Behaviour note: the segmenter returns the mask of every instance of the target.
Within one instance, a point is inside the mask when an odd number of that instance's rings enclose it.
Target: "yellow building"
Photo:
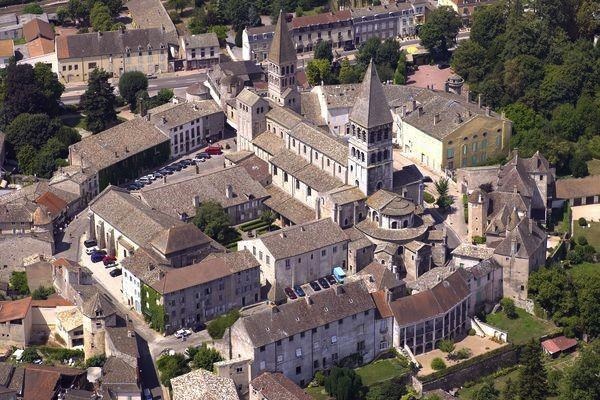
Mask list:
[[[161,28],[122,30],[106,32],[100,32],[56,37],[56,52],[58,60],[58,77],[63,82],[85,82],[94,68],[103,69],[118,78],[125,72],[132,71],[139,71],[150,75],[168,72],[170,68],[169,60],[178,53],[178,43],[176,35],[168,32]]]

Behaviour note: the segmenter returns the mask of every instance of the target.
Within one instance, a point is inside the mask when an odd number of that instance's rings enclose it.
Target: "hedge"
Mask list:
[[[244,232],[250,231],[251,230],[269,226],[269,223],[259,220],[258,221],[254,221],[254,222],[243,225],[240,226],[240,230]]]

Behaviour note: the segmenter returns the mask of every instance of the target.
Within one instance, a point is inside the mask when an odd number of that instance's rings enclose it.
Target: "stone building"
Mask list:
[[[27,346],[30,342],[32,330],[32,310],[31,306],[32,300],[30,296],[22,299],[11,301],[4,301],[0,302],[0,345],[6,348],[13,346],[23,348]]]
[[[277,372],[264,372],[251,381],[250,385],[249,398],[251,400],[275,400],[279,399],[296,400],[310,400],[314,398],[299,387],[291,380],[281,373]]]
[[[94,356],[105,354],[105,338],[107,328],[116,326],[116,311],[105,296],[97,292],[85,301],[81,307],[83,331],[83,338],[85,358],[86,360]]]
[[[347,264],[347,235],[330,219],[322,219],[304,224],[288,227],[281,230],[264,234],[254,239],[243,240],[238,243],[238,249],[248,250],[257,259],[261,266],[261,282],[267,286],[269,300],[280,302],[287,299],[283,289],[297,285],[301,285],[325,276],[331,274],[334,267],[338,266],[345,269]]]
[[[218,39],[216,34],[212,32],[209,33],[193,35],[187,35],[180,38],[181,44],[181,52],[183,53],[185,61],[185,67],[187,70],[200,69],[204,69],[218,63],[220,58],[220,48]]]
[[[263,372],[273,372],[278,371],[302,387],[312,380],[316,371],[327,369],[348,357],[356,357],[361,364],[371,361],[378,351],[375,347],[375,304],[363,281],[357,281],[325,290],[298,300],[275,306],[243,316],[233,325],[231,335],[231,353],[234,358],[252,358],[251,379],[255,378]]]

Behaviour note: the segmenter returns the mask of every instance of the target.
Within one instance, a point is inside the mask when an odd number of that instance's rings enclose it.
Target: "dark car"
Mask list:
[[[290,287],[286,287],[284,290],[284,291],[289,298],[293,300],[298,298],[294,291]]]
[[[116,261],[116,257],[108,255],[106,255],[106,257],[105,255],[102,261],[105,266],[107,265],[115,262]]]
[[[135,184],[132,184],[128,185],[126,189],[129,191],[135,191],[140,189],[141,187]]]
[[[446,62],[441,62],[437,65],[439,69],[446,69],[450,67],[450,64]]]
[[[161,169],[157,171],[164,175],[169,175],[173,174],[173,171],[171,169],[165,168],[161,168]]]
[[[121,275],[122,274],[122,270],[120,268],[116,268],[108,273],[112,277],[116,277]]]
[[[301,287],[300,285],[295,285],[293,288],[298,297],[303,297],[305,296],[305,292],[304,291]]]
[[[200,152],[196,154],[196,158],[210,159],[211,157],[211,155],[206,152]]]
[[[103,260],[106,254],[106,252],[102,250],[95,252],[91,255],[91,260],[94,264]]]
[[[337,283],[336,279],[335,278],[333,275],[327,275],[325,278],[330,285],[333,285]]]
[[[191,159],[183,159],[179,162],[182,164],[184,164],[188,166],[195,164],[195,162]]]
[[[92,247],[97,246],[97,241],[93,239],[89,239],[84,241],[84,245],[87,249],[88,248]]]
[[[315,281],[311,281],[309,284],[314,291],[320,291],[321,289],[321,288],[317,282]]]
[[[329,288],[330,286],[328,282],[325,278],[319,278],[318,281],[319,285],[325,289]]]
[[[173,169],[171,170],[181,171],[183,167],[178,163],[175,163],[165,168]]]

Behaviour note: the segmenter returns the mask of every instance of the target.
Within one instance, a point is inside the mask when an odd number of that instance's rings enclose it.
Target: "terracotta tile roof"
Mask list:
[[[545,340],[541,344],[544,349],[552,355],[559,352],[565,351],[577,346],[577,340],[572,338],[568,338],[564,336],[561,336]]]
[[[368,198],[366,203],[369,207],[379,211],[382,215],[397,216],[403,216],[415,213],[416,207],[414,203],[406,199],[395,193],[387,191],[382,189],[377,191]]]
[[[264,400],[312,400],[313,398],[291,380],[279,372],[264,372],[252,380],[250,384],[254,390],[258,391]]]
[[[38,18],[34,18],[28,22],[23,25],[23,35],[26,41],[29,42],[38,38],[42,37],[50,40],[54,40],[55,34],[51,24]]]
[[[36,203],[45,207],[46,211],[50,213],[54,217],[67,210],[67,202],[56,195],[49,191],[43,194],[35,200]]]
[[[53,308],[58,307],[71,306],[75,305],[72,302],[64,298],[57,294],[53,294],[44,300],[32,300],[31,307]]]
[[[342,21],[346,21],[350,22],[351,18],[351,10],[343,10],[335,13],[331,12],[327,13],[323,13],[312,15],[297,17],[293,19],[291,25],[293,29],[310,26],[318,25],[331,24]]]
[[[25,367],[23,385],[23,400],[51,400],[55,398],[57,389],[59,389],[63,377],[74,378],[85,373],[83,370],[59,366],[50,366],[29,364]]]
[[[382,318],[386,318],[393,317],[393,313],[387,300],[387,295],[384,290],[380,290],[375,292],[371,293],[372,298],[381,317]]]
[[[159,294],[165,294],[204,284],[218,279],[232,275],[238,272],[254,268],[261,266],[248,250],[232,253],[227,253],[213,254],[198,263],[185,267],[177,268],[168,270],[161,279],[151,285]]]
[[[0,322],[6,322],[25,318],[30,309],[31,305],[32,299],[31,297],[27,297],[19,300],[9,301],[4,301],[0,302]]]
[[[252,143],[256,146],[273,156],[278,154],[285,149],[285,144],[283,140],[278,135],[274,133],[269,131],[265,131],[253,139]]]
[[[0,56],[3,57],[9,57],[14,56],[14,43],[12,39],[8,39],[4,40],[0,40]]]
[[[290,132],[290,136],[321,152],[326,156],[332,159],[342,165],[346,167],[348,158],[348,145],[312,124],[304,121],[293,127]]]
[[[600,195],[600,175],[592,175],[584,178],[578,178],[560,179],[556,181],[556,194],[558,199],[571,199],[579,197],[597,196]]]

